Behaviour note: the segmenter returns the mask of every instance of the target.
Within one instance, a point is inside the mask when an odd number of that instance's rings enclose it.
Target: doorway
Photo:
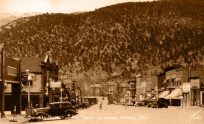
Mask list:
[[[191,92],[191,105],[194,106],[199,106],[200,104],[200,90],[198,89],[192,89]]]

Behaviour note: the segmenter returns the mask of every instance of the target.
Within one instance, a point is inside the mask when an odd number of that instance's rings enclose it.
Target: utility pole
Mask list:
[[[32,78],[30,74],[29,70],[26,70],[28,77],[28,81],[27,79],[28,83],[28,106],[27,113],[29,119],[30,116],[30,83],[32,80]]]
[[[5,55],[3,47],[3,44],[0,44],[1,56],[1,87],[0,92],[1,90],[0,94],[1,98],[0,97],[1,104],[0,102],[1,106],[1,118],[5,117],[4,109],[5,107],[5,100],[4,96],[5,88],[5,84],[4,71],[5,59]]]

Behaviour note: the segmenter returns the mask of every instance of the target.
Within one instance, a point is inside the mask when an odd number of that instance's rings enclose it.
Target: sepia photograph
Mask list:
[[[0,0],[0,124],[204,124],[204,0]]]

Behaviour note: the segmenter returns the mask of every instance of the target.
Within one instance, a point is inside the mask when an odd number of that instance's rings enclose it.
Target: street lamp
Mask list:
[[[28,106],[27,113],[29,119],[30,116],[30,82],[32,79],[32,78],[28,69],[26,71],[28,78],[27,83],[28,81]]]
[[[5,81],[4,88],[5,90],[7,87],[7,83]]]
[[[46,91],[45,95],[48,96],[49,93],[48,92],[49,88],[48,90],[49,86],[48,81],[46,84]]]

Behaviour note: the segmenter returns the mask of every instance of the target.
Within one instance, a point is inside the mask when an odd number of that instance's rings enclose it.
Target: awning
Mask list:
[[[165,99],[182,99],[182,90],[180,89],[177,89],[173,90],[170,94],[165,97]]]
[[[171,91],[165,91],[159,94],[159,98],[164,98],[171,93],[169,92]]]

